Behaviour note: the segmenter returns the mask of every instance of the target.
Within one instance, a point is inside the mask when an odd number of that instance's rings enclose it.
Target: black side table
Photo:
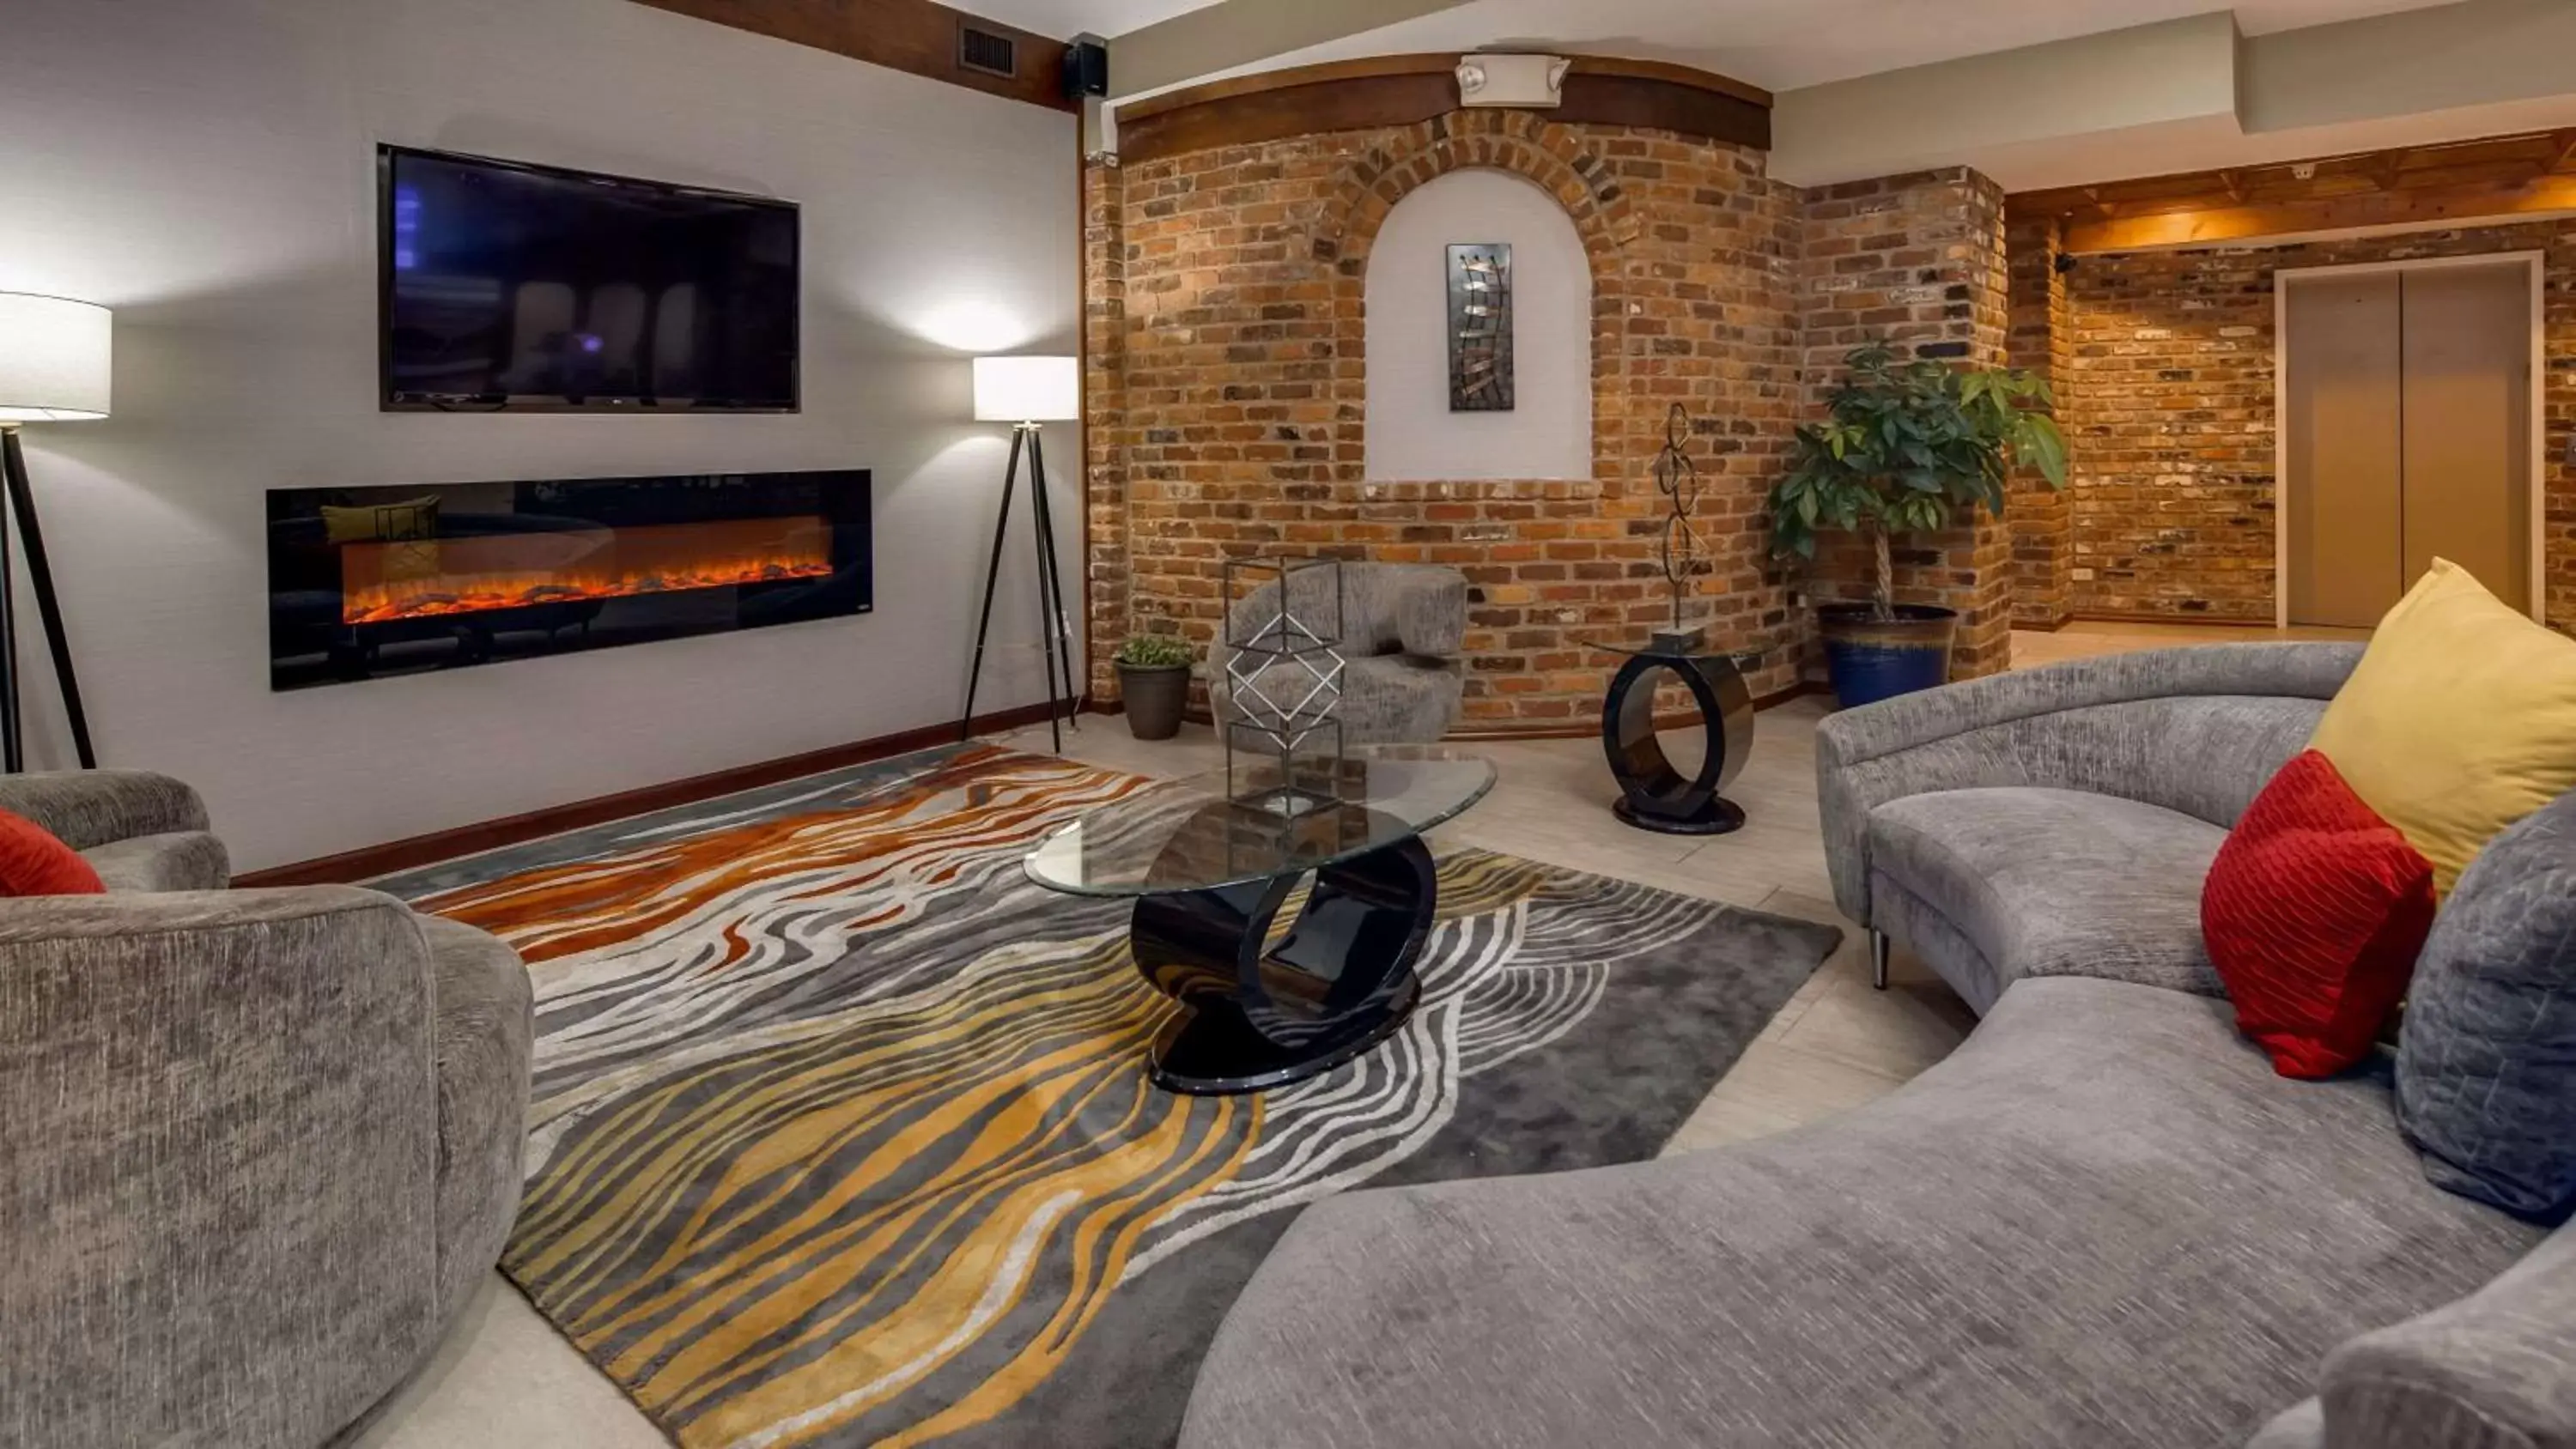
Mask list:
[[[1602,715],[1602,738],[1610,767],[1624,794],[1612,807],[1621,820],[1638,828],[1672,834],[1714,835],[1735,831],[1745,822],[1744,810],[1721,795],[1745,767],[1753,741],[1755,718],[1751,694],[1731,654],[1714,648],[1697,636],[1658,633],[1647,637],[1593,640],[1592,646],[1627,657],[1609,687]],[[1697,775],[1685,779],[1665,755],[1655,730],[1655,697],[1667,674],[1687,689],[1697,705],[1708,741]]]

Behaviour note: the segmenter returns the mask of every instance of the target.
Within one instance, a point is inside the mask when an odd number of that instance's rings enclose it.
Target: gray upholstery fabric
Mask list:
[[[2321,1401],[2311,1398],[2285,1411],[2268,1424],[2249,1443],[2246,1449],[2326,1449],[2325,1424]]]
[[[359,1420],[421,1362],[498,1254],[518,1201],[531,1034],[528,979],[507,946],[467,927],[420,918],[388,895],[340,887],[247,891],[158,889],[224,883],[228,863],[193,791],[162,776],[93,772],[0,779],[0,800],[76,843],[118,894],[0,900],[0,1235],[9,1257],[0,1288],[0,1444],[99,1449],[135,1446],[319,1445]]]
[[[2511,1211],[2548,1221],[2563,1221],[2576,1206],[2576,795],[2568,795],[2525,819],[2491,842],[2461,877],[2421,952],[2401,1037],[2396,1094],[2401,1125],[2423,1151],[2427,1173],[2436,1183]]]
[[[2057,789],[2003,786],[1906,796],[1875,808],[1868,818],[1871,869],[1941,915],[1975,950],[1970,960],[1948,960],[1948,941],[1908,928],[1904,939],[1978,1011],[1987,1010],[2010,982],[2030,976],[2083,974],[2217,996],[2224,990],[2203,948],[2197,915],[2202,884],[2227,831],[2200,819],[2117,796]]]
[[[428,1352],[434,1323],[436,1120],[426,951],[412,913],[389,897],[344,888],[72,897],[0,902],[0,1188],[0,1234],[12,1261],[0,1280],[0,1443],[55,1446],[312,1445],[364,1410]]]
[[[2305,746],[2325,705],[2360,658],[2360,645],[2293,643],[2203,646],[2082,660],[1964,683],[1842,712],[1825,720],[1818,733],[1818,774],[1829,867],[1838,903],[1851,919],[1876,927],[1869,894],[1868,816],[1887,801],[1934,791],[1989,786],[2033,786],[2093,791],[2157,805],[2224,827],[2231,825],[2280,765]]]
[[[83,851],[136,836],[207,830],[209,823],[203,802],[192,788],[167,776],[141,771],[96,770],[34,773],[0,777],[0,808],[34,821],[74,849]]]
[[[110,892],[156,892],[222,889],[229,884],[229,858],[219,838],[206,831],[180,831],[139,836],[99,844],[81,852]]]
[[[1184,1449],[1427,1449],[1476,1445],[1712,1445],[2140,1449],[2238,1445],[2312,1389],[2319,1362],[2346,1337],[2415,1315],[2479,1286],[2541,1241],[2541,1230],[2430,1186],[2392,1126],[2385,1077],[2285,1085],[2215,1001],[2133,984],[2055,977],[2017,983],[1960,1051],[1897,1093],[1815,1129],[1618,1169],[1359,1191],[1311,1206],[1260,1269],[1213,1343],[1183,1430]]]
[[[483,931],[435,917],[420,917],[431,955],[439,1146],[436,1206],[437,1310],[442,1329],[499,1259],[521,1198],[533,1035],[532,986],[527,972],[512,948]]]
[[[1457,571],[1436,566],[1350,562],[1341,566],[1340,652],[1346,661],[1340,716],[1345,745],[1436,741],[1453,727],[1463,708],[1464,664],[1455,656],[1462,646],[1467,614],[1467,583]],[[1333,638],[1336,622],[1328,570],[1314,569],[1293,575],[1290,592],[1291,612],[1314,632]],[[1262,584],[1235,602],[1228,619],[1229,639],[1257,638],[1278,617],[1280,585]],[[1314,676],[1299,664],[1277,664],[1261,670],[1257,685],[1276,703],[1289,706],[1309,692]],[[1221,718],[1232,686],[1225,666],[1234,654],[1220,645],[1212,660],[1211,689]]]
[[[2563,1229],[2527,1258],[2474,1295],[2396,1326],[2364,1336],[2334,1353],[2324,1368],[2323,1395],[2327,1442],[2335,1449],[2562,1449],[2576,1442],[2576,1229]]]

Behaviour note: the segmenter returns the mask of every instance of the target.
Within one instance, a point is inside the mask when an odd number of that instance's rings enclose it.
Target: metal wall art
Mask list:
[[[1509,412],[1515,408],[1512,287],[1512,248],[1508,243],[1452,244],[1447,248],[1450,404],[1452,412]]]

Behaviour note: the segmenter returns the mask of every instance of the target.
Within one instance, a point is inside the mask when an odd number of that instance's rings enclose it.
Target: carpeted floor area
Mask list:
[[[527,957],[538,988],[539,1034],[527,1201],[503,1266],[547,1318],[682,1445],[1155,1445],[1172,1439],[1206,1337],[1302,1204],[1360,1186],[1591,1166],[1651,1156],[1837,943],[1834,929],[1481,851],[1443,855],[1441,917],[1423,959],[1427,1002],[1400,1036],[1357,1063],[1292,1090],[1239,1099],[1170,1097],[1145,1084],[1141,1056],[1170,1007],[1133,973],[1122,904],[1066,898],[1026,882],[1019,859],[1038,837],[1101,802],[1153,790],[1146,779],[981,745],[920,754],[517,847],[383,883],[427,908],[498,932]]]

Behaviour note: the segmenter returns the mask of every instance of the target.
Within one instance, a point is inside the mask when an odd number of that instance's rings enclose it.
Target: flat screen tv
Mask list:
[[[798,407],[799,213],[793,203],[479,157],[379,146],[382,404],[387,410],[792,411]]]

